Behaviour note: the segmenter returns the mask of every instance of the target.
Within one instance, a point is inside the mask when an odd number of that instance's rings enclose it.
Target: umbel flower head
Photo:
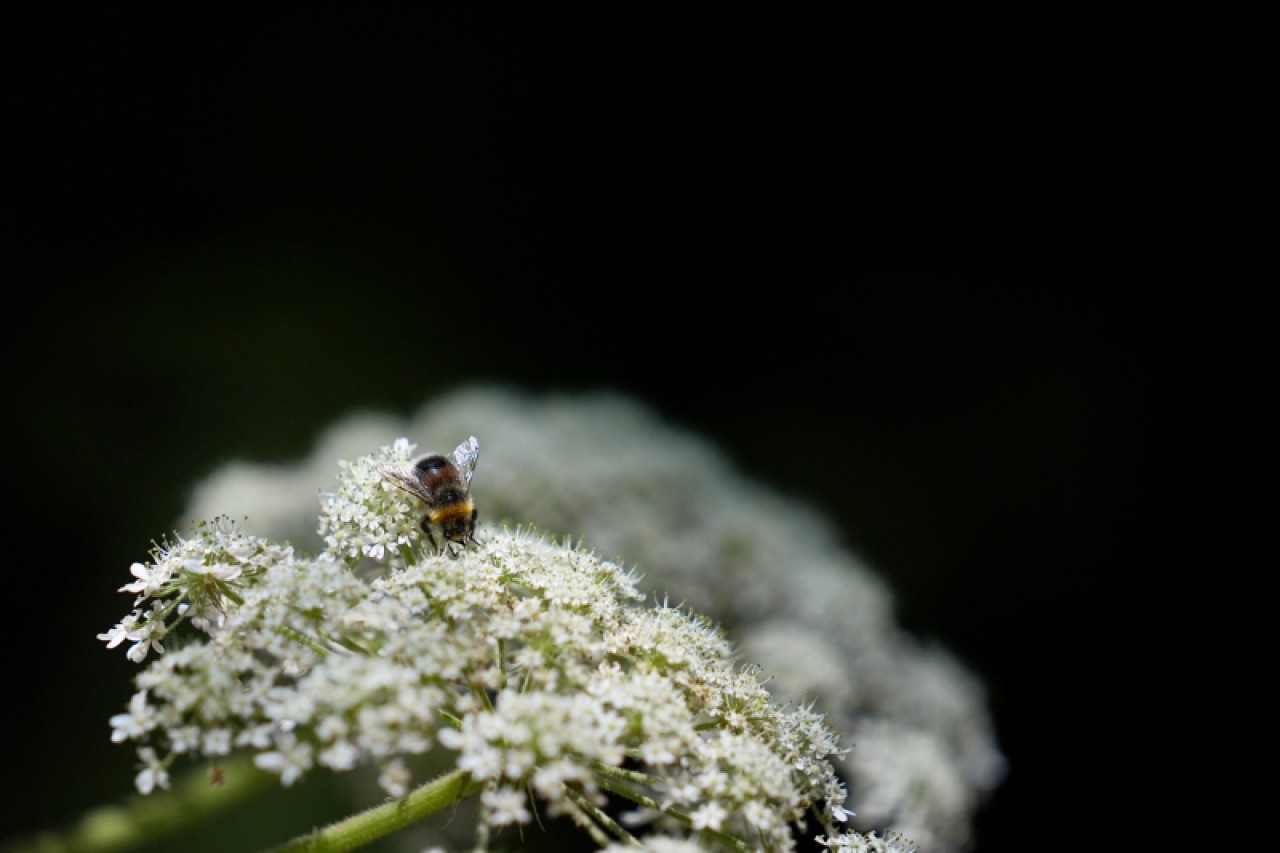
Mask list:
[[[605,810],[613,796],[639,807],[663,840],[696,836],[737,849],[792,850],[794,831],[816,820],[830,849],[855,850],[882,839],[837,831],[848,816],[845,790],[831,761],[843,752],[835,733],[808,704],[781,704],[763,687],[757,668],[737,663],[721,629],[705,618],[661,601],[646,606],[634,573],[579,546],[519,529],[484,529],[478,544],[457,555],[425,548],[413,501],[377,476],[378,469],[405,463],[414,447],[400,440],[341,468],[337,489],[324,496],[320,527],[327,547],[313,558],[243,532],[225,519],[198,526],[192,535],[155,548],[150,562],[132,567],[133,581],[121,589],[136,596],[133,612],[100,637],[112,648],[128,640],[131,660],[145,662],[127,711],[112,718],[113,741],[135,741],[144,768],[135,781],[143,794],[168,784],[168,768],[182,756],[217,760],[236,749],[251,752],[256,764],[289,785],[318,767],[340,772],[373,765],[387,794],[402,797],[413,783],[406,759],[432,751],[447,753],[478,791],[482,830],[535,821],[535,814],[568,815],[605,847],[613,837],[632,838]]]
[[[448,448],[482,423],[485,456],[478,476],[481,519],[506,519],[584,538],[597,551],[642,568],[641,590],[685,603],[721,624],[739,654],[761,667],[778,702],[811,703],[854,749],[833,758],[857,809],[852,824],[865,830],[892,826],[931,853],[960,853],[970,847],[975,812],[1003,777],[1004,767],[981,681],[943,647],[915,639],[895,622],[892,592],[873,567],[841,541],[844,537],[817,509],[754,480],[708,439],[665,421],[640,401],[611,392],[540,394],[483,385],[432,398],[408,419],[379,411],[351,414],[325,430],[308,456],[291,465],[236,461],[220,467],[198,485],[183,519],[207,518],[223,511],[246,517],[246,530],[317,551],[327,545],[315,528],[316,493],[332,487],[334,459],[353,458],[406,433],[437,449]],[[779,423],[778,451],[798,465],[821,464],[825,448],[816,444],[793,445],[797,437]],[[387,541],[385,530],[358,533],[352,549]]]

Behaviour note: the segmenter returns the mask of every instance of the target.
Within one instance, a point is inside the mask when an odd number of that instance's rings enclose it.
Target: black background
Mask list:
[[[1126,717],[1131,670],[1125,628],[1164,513],[1167,372],[1162,295],[1147,284],[1141,229],[1152,196],[1150,92],[1161,80],[1129,30],[1038,21],[916,20],[643,10],[455,15],[382,9],[343,13],[92,13],[14,22],[8,54],[5,211],[6,429],[12,430],[7,577],[15,621],[4,657],[6,772],[24,783],[8,796],[0,837],[60,824],[131,789],[133,751],[109,743],[108,717],[126,704],[133,666],[94,638],[125,613],[128,566],[175,522],[191,483],[227,459],[293,460],[333,418],[361,406],[406,413],[443,389],[489,381],[535,390],[615,388],[637,395],[673,421],[709,436],[759,480],[818,505],[897,590],[902,623],[947,645],[986,681],[1011,775],[979,819],[979,852],[1011,851],[1051,824],[1097,825],[1117,811],[1101,733]]]

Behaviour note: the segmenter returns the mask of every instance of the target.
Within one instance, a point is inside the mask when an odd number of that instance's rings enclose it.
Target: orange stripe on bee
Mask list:
[[[470,517],[474,508],[473,502],[470,499],[457,502],[438,508],[431,513],[432,520],[437,523],[442,523],[446,521],[462,517]]]

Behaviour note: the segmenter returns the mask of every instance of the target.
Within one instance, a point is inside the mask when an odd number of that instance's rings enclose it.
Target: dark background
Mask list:
[[[174,523],[193,481],[231,457],[288,461],[305,453],[321,428],[357,406],[407,413],[437,392],[477,381],[541,390],[620,388],[720,444],[745,471],[821,507],[898,591],[901,622],[949,647],[986,681],[1010,775],[978,822],[980,853],[1022,848],[1047,826],[1097,826],[1117,813],[1104,731],[1125,726],[1132,666],[1125,634],[1164,514],[1167,372],[1162,295],[1148,285],[1141,229],[1153,196],[1151,93],[1161,81],[1130,30],[1034,21],[899,21],[744,14],[714,20],[680,10],[450,16],[382,10],[351,13],[75,14],[14,22],[8,54],[4,256],[10,608],[4,753],[10,782],[0,837],[62,824],[131,790],[133,750],[110,744],[107,717],[124,709],[134,667],[94,638],[125,614],[128,566]]]

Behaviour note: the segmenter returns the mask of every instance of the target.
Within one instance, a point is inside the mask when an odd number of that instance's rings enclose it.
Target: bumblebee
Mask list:
[[[469,494],[469,485],[474,473],[479,447],[477,439],[472,435],[448,455],[431,454],[416,458],[409,469],[383,468],[379,472],[387,482],[422,501],[427,506],[427,513],[421,522],[421,527],[437,554],[441,549],[432,533],[432,526],[439,527],[446,548],[455,543],[465,548],[468,542],[479,544],[474,535],[478,512]]]

